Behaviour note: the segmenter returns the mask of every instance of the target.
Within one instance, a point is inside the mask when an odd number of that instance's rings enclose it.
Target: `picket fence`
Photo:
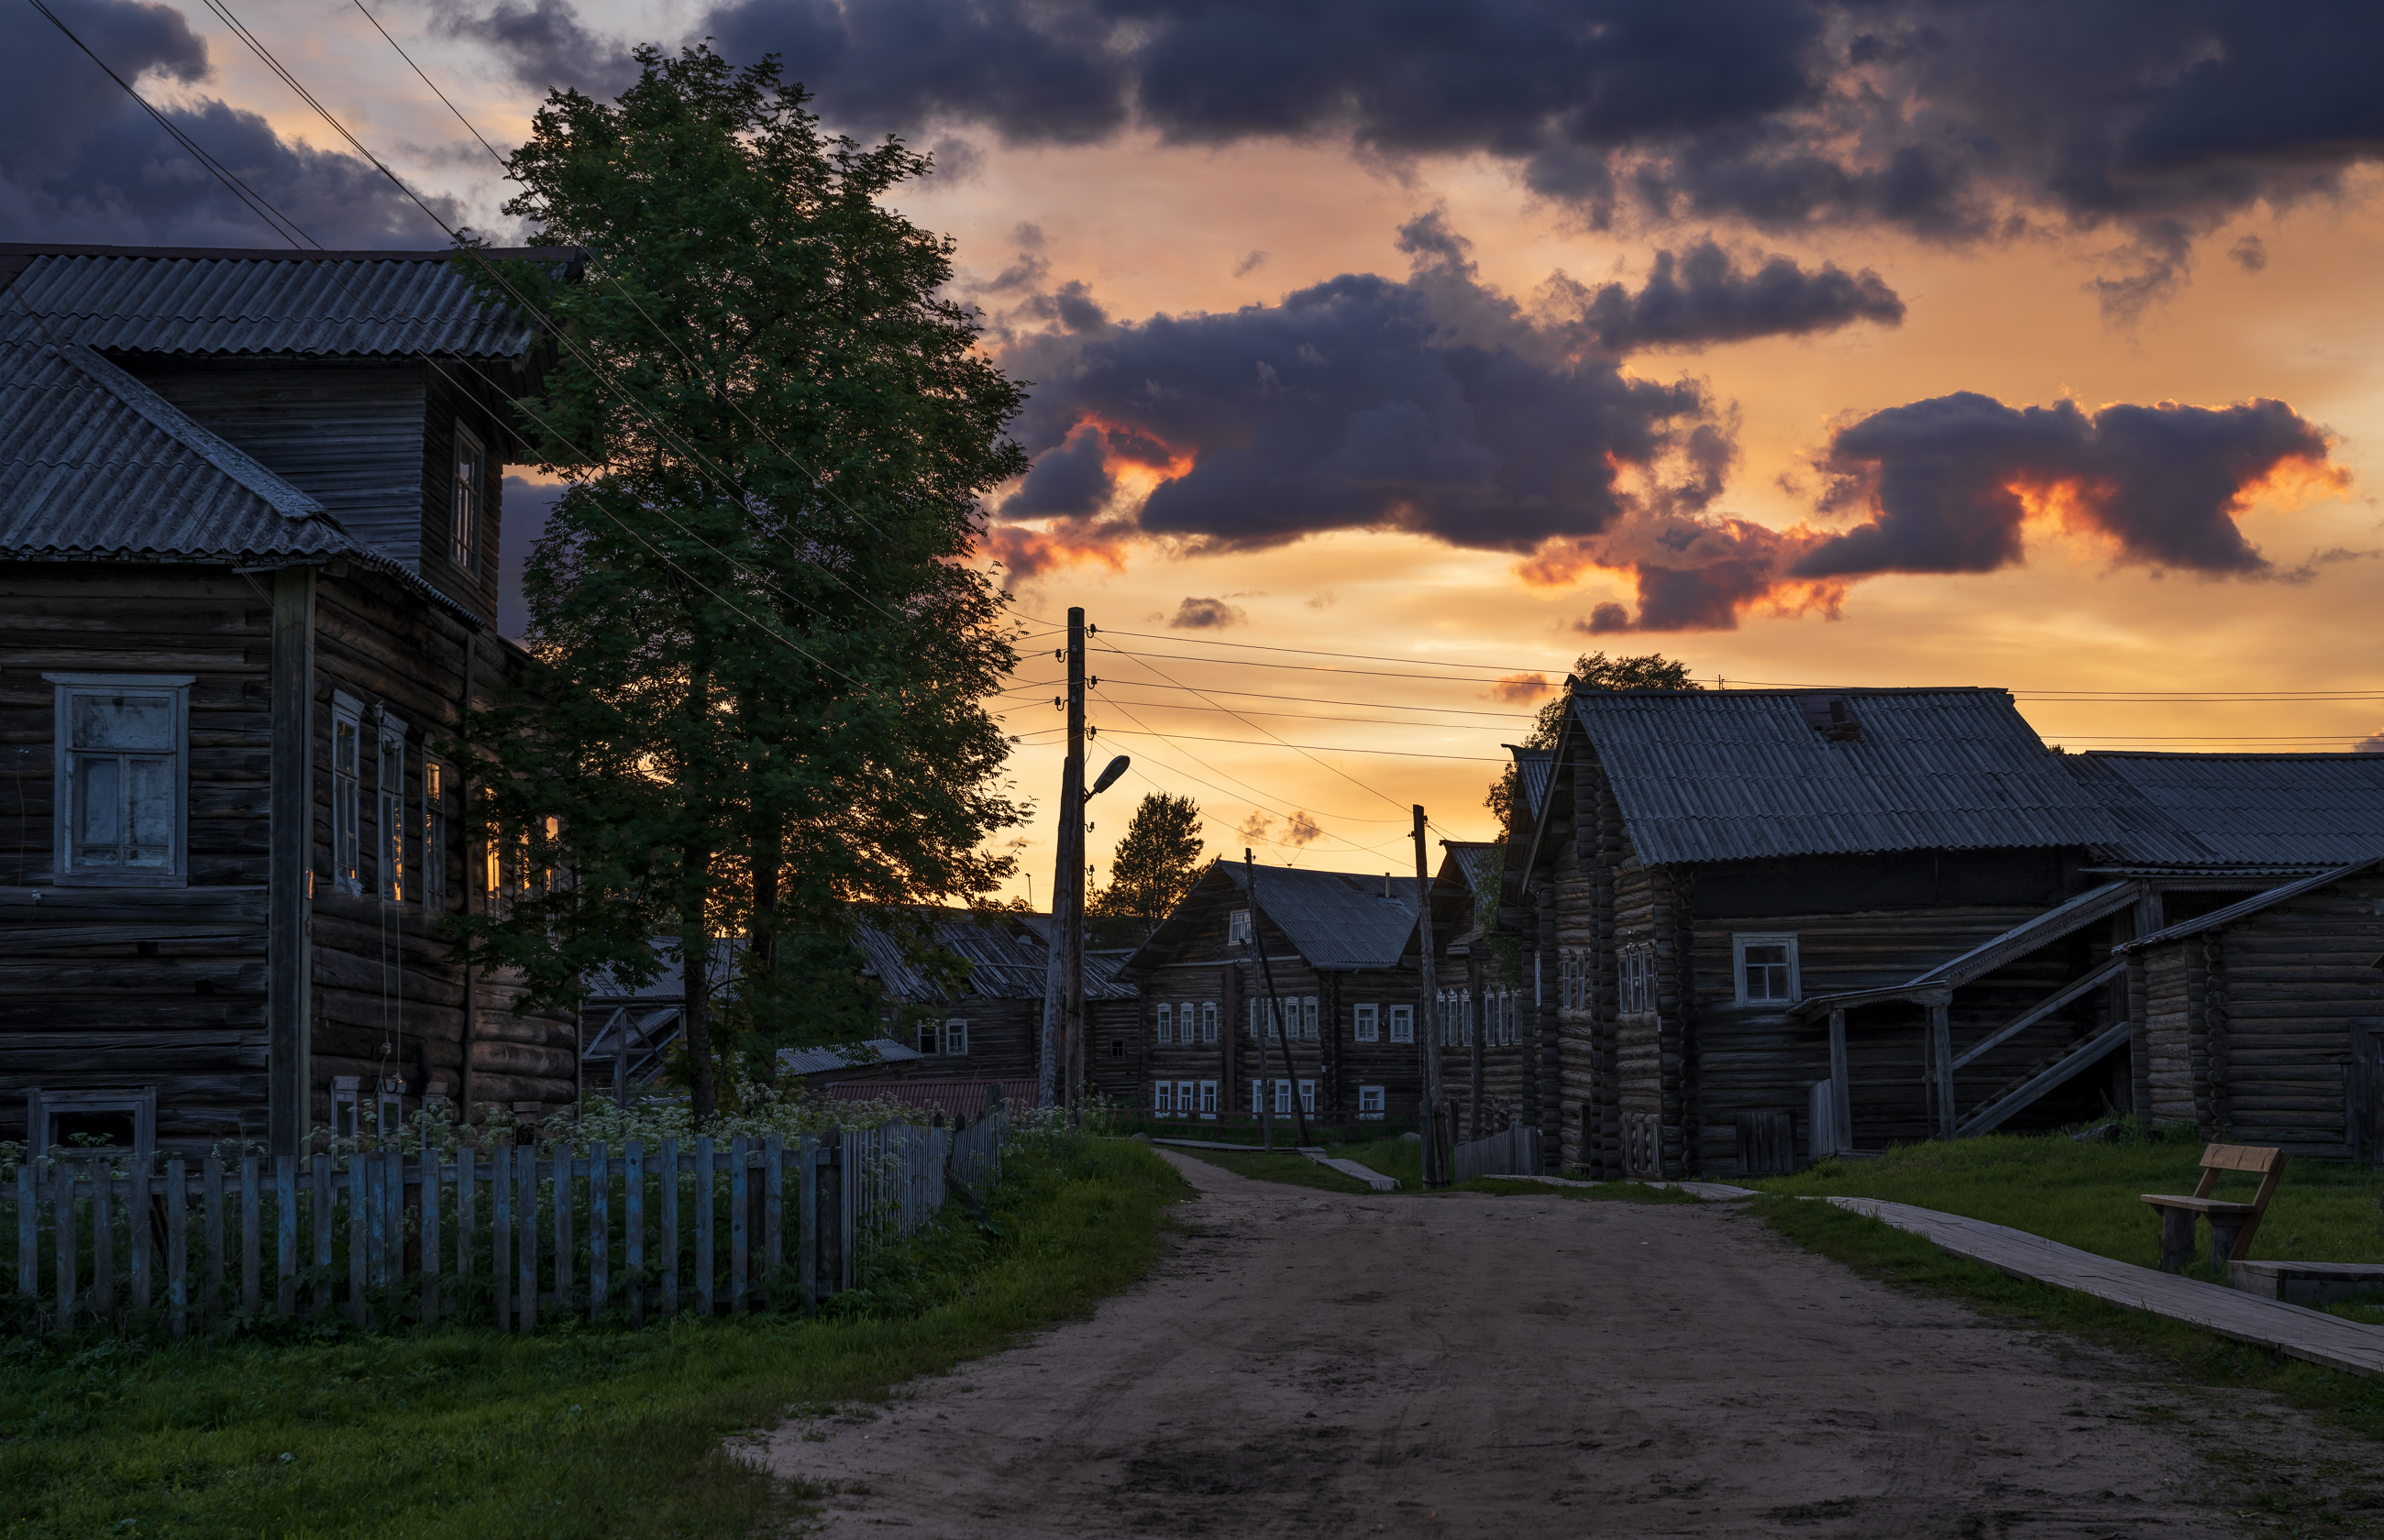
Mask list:
[[[854,1284],[863,1254],[925,1225],[945,1203],[950,1181],[982,1190],[1000,1181],[1006,1120],[998,1111],[960,1130],[898,1124],[803,1136],[793,1143],[741,1136],[575,1154],[513,1146],[432,1158],[399,1149],[192,1161],[172,1155],[141,1172],[121,1153],[26,1161],[13,1185],[15,1272],[30,1330],[208,1331],[228,1321],[344,1318],[366,1329],[462,1318],[520,1333],[581,1311],[592,1319],[802,1309]]]
[[[1455,1145],[1454,1180],[1459,1184],[1479,1176],[1538,1174],[1542,1172],[1542,1145],[1540,1130],[1534,1126],[1518,1124],[1483,1139]]]

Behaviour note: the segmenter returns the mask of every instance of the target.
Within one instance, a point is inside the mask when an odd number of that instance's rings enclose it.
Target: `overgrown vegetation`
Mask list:
[[[854,1290],[817,1319],[768,1316],[703,1322],[689,1317],[636,1331],[571,1328],[527,1338],[472,1329],[379,1337],[297,1324],[242,1338],[166,1346],[19,1339],[0,1349],[0,1534],[29,1540],[114,1534],[464,1537],[744,1536],[789,1497],[720,1452],[723,1437],[796,1410],[881,1396],[895,1384],[1004,1347],[1022,1332],[1074,1313],[1142,1274],[1158,1252],[1166,1207],[1186,1192],[1176,1174],[1136,1142],[1060,1136],[1025,1140],[981,1219],[954,1204],[910,1242],[881,1256]]]

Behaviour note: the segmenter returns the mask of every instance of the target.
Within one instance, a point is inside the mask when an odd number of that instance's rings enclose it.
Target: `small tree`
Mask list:
[[[1094,892],[1087,907],[1096,937],[1102,945],[1135,944],[1148,937],[1189,890],[1198,875],[1205,844],[1200,834],[1202,813],[1193,799],[1152,792],[1141,800],[1112,857],[1110,885]]]
[[[1603,652],[1582,655],[1572,670],[1575,690],[1696,689],[1701,688],[1690,677],[1687,664],[1658,653],[1610,659]],[[1560,690],[1542,705],[1522,746],[1547,750],[1557,744],[1569,705],[1569,691]],[[1511,833],[1517,772],[1511,764],[1504,769],[1485,797],[1484,806],[1494,813],[1503,838]]]

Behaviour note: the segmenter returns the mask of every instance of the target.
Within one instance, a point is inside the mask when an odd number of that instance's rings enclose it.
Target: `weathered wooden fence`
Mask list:
[[[528,1333],[541,1321],[583,1313],[594,1319],[814,1308],[821,1298],[852,1285],[863,1253],[923,1226],[945,1202],[947,1174],[975,1187],[999,1181],[1005,1120],[997,1112],[961,1131],[898,1124],[781,1141],[740,1136],[573,1154],[513,1146],[431,1159],[396,1149],[308,1157],[168,1158],[143,1172],[120,1153],[27,1161],[0,1208],[14,1207],[15,1277],[33,1330],[106,1325],[180,1335],[231,1319],[342,1317],[365,1328],[460,1317]]]
[[[1460,1184],[1478,1176],[1539,1174],[1543,1170],[1540,1129],[1519,1124],[1480,1140],[1458,1143],[1455,1147],[1454,1180]]]

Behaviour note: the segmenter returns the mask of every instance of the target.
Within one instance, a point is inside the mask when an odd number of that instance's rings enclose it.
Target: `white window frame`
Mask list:
[[[1659,993],[1657,978],[1657,951],[1652,941],[1626,945],[1618,949],[1618,1012],[1624,1015],[1655,1013],[1659,1008]]]
[[[1220,1085],[1216,1080],[1204,1080],[1197,1083],[1199,1099],[1198,1112],[1200,1118],[1207,1121],[1214,1121],[1219,1114]]]
[[[1219,1039],[1219,1008],[1216,1001],[1204,1001],[1201,1008],[1200,1027],[1200,1041],[1204,1044],[1215,1044]]]
[[[1265,1112],[1266,1081],[1262,1079],[1255,1079],[1250,1083],[1252,1087],[1251,1115],[1255,1117],[1263,1115]]]
[[[1318,1042],[1320,1026],[1319,1001],[1318,997],[1304,997],[1301,1001],[1302,1018],[1299,1036],[1303,1042]]]
[[[1155,1006],[1155,1042],[1163,1045],[1168,1044],[1173,1040],[1173,1009],[1171,1003],[1160,1002]]]
[[[441,761],[425,756],[422,767],[423,811],[420,824],[422,846],[421,882],[422,903],[427,913],[444,912],[447,903],[446,834],[445,799],[448,788],[447,769]]]
[[[133,1140],[130,1152],[136,1161],[146,1160],[155,1149],[156,1101],[156,1087],[94,1088],[31,1087],[26,1093],[28,1153],[41,1155],[57,1142],[56,1119],[81,1113],[126,1113],[133,1120]],[[94,1150],[118,1147],[90,1147]]]
[[[922,1021],[916,1025],[915,1041],[918,1050],[922,1055],[932,1056],[940,1053],[942,1038],[941,1024],[934,1021]]]
[[[1384,1116],[1384,1087],[1381,1086],[1362,1086],[1359,1087],[1359,1116],[1361,1121],[1381,1121]]]
[[[407,900],[405,847],[408,820],[404,812],[406,724],[384,713],[379,715],[377,733],[376,786],[376,845],[378,852],[375,889],[382,901],[402,904]]]
[[[1353,1040],[1360,1043],[1373,1043],[1380,1040],[1380,1019],[1379,1007],[1371,1001],[1355,1005],[1353,1012]]]
[[[363,888],[361,863],[361,780],[364,702],[337,689],[332,696],[331,767],[332,883],[337,888],[351,895],[361,895]]]
[[[1288,1116],[1292,1114],[1293,1081],[1288,1078],[1277,1077],[1273,1081],[1273,1113],[1278,1116]]]
[[[478,434],[459,419],[454,423],[451,494],[449,554],[452,565],[469,573],[478,571],[483,545],[484,508],[488,469],[485,446]]]
[[[1414,1042],[1414,1007],[1403,1004],[1393,1004],[1388,1007],[1389,1022],[1389,1041],[1395,1044]]]
[[[1176,1106],[1179,1118],[1194,1116],[1197,1106],[1197,1083],[1191,1080],[1179,1080],[1174,1083]]]
[[[1796,933],[1732,933],[1733,975],[1737,1004],[1748,1006],[1782,1006],[1793,1004],[1802,998],[1797,937]],[[1787,991],[1785,998],[1752,998],[1748,988],[1746,952],[1749,946],[1784,945]]]
[[[1229,912],[1227,945],[1247,945],[1251,939],[1250,911],[1245,909]]]
[[[1168,1118],[1174,1115],[1174,1082],[1166,1078],[1154,1081],[1154,1092],[1152,1108],[1154,1118]]]
[[[941,1050],[945,1056],[967,1056],[969,1052],[969,1022],[964,1018],[946,1019],[943,1025]]]
[[[189,768],[189,692],[196,676],[45,673],[41,677],[54,687],[54,882],[58,886],[188,887]],[[75,751],[71,703],[76,697],[123,692],[161,695],[170,699],[173,828],[168,861],[163,867],[143,868],[77,866],[73,850]],[[144,752],[139,758],[161,757]],[[95,758],[102,751],[88,751]]]
[[[1303,1078],[1297,1082],[1300,1112],[1312,1116],[1316,1111],[1316,1098],[1317,1081],[1311,1078]]]

